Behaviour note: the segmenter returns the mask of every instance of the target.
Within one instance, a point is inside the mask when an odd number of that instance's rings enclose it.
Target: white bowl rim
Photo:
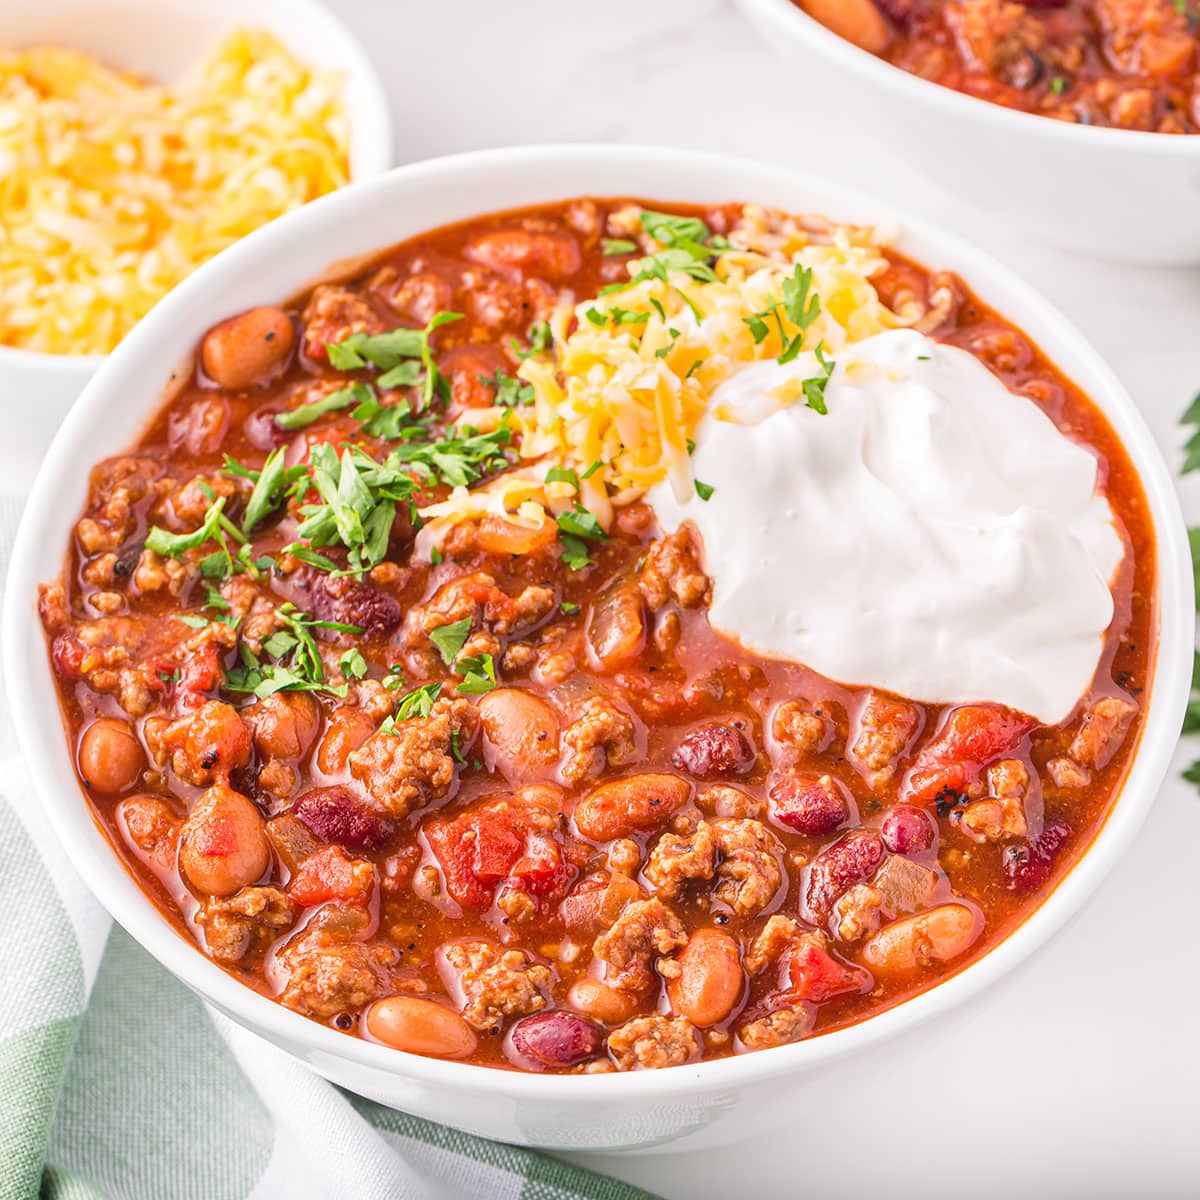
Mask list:
[[[379,74],[358,40],[333,8],[320,0],[291,0],[297,24],[317,21],[341,40],[343,52],[351,62],[346,75],[353,74],[365,95],[365,104],[360,107],[369,110],[369,118],[376,131],[366,162],[357,175],[352,174],[347,185],[373,178],[387,171],[392,165],[394,132],[390,106]],[[28,371],[77,372],[83,379],[96,370],[108,356],[104,354],[56,354],[0,344],[0,366]],[[158,7],[164,18],[170,20],[171,0],[159,0]]]
[[[746,10],[755,10],[774,25],[804,39],[846,69],[871,78],[918,101],[960,110],[960,115],[984,122],[1012,127],[1010,131],[1052,139],[1094,149],[1107,145],[1110,149],[1183,158],[1200,157],[1200,134],[1173,134],[1123,129],[1064,121],[991,102],[917,76],[842,38],[789,0],[737,0]]]
[[[2,638],[9,701],[18,744],[55,833],[85,884],[134,938],[175,976],[251,1031],[331,1060],[339,1060],[403,1079],[530,1101],[557,1102],[683,1101],[699,1089],[729,1090],[765,1077],[812,1070],[911,1030],[984,990],[1045,943],[1079,910],[1139,830],[1163,780],[1178,738],[1191,679],[1194,598],[1186,531],[1171,477],[1147,426],[1118,379],[1070,322],[1008,269],[960,239],[855,191],[802,172],[729,156],[646,146],[544,145],[480,151],[417,162],[330,194],[266,225],[200,268],[159,303],[117,348],[88,385],[55,438],[30,495],[13,548],[4,604]],[[158,338],[158,329],[185,318],[193,298],[218,287],[225,269],[285,253],[290,242],[319,234],[358,205],[433,183],[573,164],[644,171],[650,179],[670,171],[701,171],[733,181],[733,190],[749,195],[770,181],[819,193],[832,213],[840,204],[878,213],[878,224],[891,224],[974,264],[974,273],[1017,295],[1032,317],[1023,322],[1031,336],[1052,325],[1058,341],[1088,363],[1104,394],[1094,401],[1125,427],[1124,444],[1138,468],[1156,531],[1159,586],[1159,641],[1146,721],[1133,767],[1105,824],[1075,867],[1035,911],[994,949],[941,984],[866,1021],[791,1045],[663,1070],[587,1076],[538,1075],[415,1056],[342,1033],[293,1012],[228,975],[174,928],[144,895],[107,842],[96,854],[96,825],[77,785],[60,805],[50,757],[67,753],[59,712],[37,713],[24,703],[35,661],[45,668],[45,644],[34,601],[39,577],[36,559],[56,502],[56,480],[74,463],[76,447],[85,445],[88,425],[103,418],[111,363],[135,357]]]

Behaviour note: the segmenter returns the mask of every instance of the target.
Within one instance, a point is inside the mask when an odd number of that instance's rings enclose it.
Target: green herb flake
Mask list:
[[[368,663],[357,648],[353,648],[344,653],[339,661],[339,667],[345,676],[358,680],[364,679],[368,671]]]
[[[563,601],[560,606],[561,612],[566,615],[571,616],[577,615],[581,610],[581,606],[577,603],[569,601]]]
[[[606,238],[601,240],[603,256],[612,257],[636,253],[639,248],[636,242],[628,239],[614,239]]]
[[[274,414],[274,424],[289,432],[301,430],[313,424],[329,413],[346,409],[374,399],[374,391],[369,385],[361,381],[355,381],[347,386],[336,389],[319,399],[290,411]]]
[[[458,621],[435,629],[430,632],[430,640],[438,650],[446,666],[452,668],[472,629],[473,620],[470,616]]]
[[[463,677],[456,687],[460,694],[475,695],[484,694],[494,689],[497,685],[494,661],[491,654],[485,653],[460,660],[457,666]]]
[[[697,479],[694,482],[695,490],[700,499],[707,502],[715,492],[714,487]]]

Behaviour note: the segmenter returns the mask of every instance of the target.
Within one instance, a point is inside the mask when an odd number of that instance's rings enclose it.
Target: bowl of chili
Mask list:
[[[1197,12],[1166,0],[1147,5],[1070,0],[1054,4],[881,0],[826,4],[813,0],[739,0],[751,22],[786,63],[804,66],[798,84],[826,104],[833,96],[864,129],[880,132],[895,149],[950,192],[1009,228],[1049,243],[1114,260],[1145,264],[1190,265],[1200,261],[1200,139],[1196,135]]]
[[[666,1142],[692,1131],[733,1138],[842,1058],[898,1037],[994,985],[1076,913],[1136,835],[1168,766],[1191,682],[1192,598],[1189,548],[1168,472],[1135,406],[1100,358],[1060,314],[988,256],[876,202],[778,168],[699,154],[619,147],[543,147],[478,153],[409,166],[312,204],[246,239],[175,290],[113,353],[64,424],[35,486],[14,549],[3,620],[3,648],[16,732],[42,803],[74,868],[133,937],[217,1009],[340,1084],[411,1112],[497,1139],[558,1148],[616,1148]],[[930,335],[893,329],[925,359],[968,344],[1005,378],[1101,455],[1107,494],[1134,550],[1101,686],[1054,729],[991,706],[932,707],[834,688],[830,707],[778,702],[807,688],[792,674],[760,725],[740,678],[777,669],[713,641],[693,643],[735,659],[690,696],[652,680],[676,647],[702,637],[708,581],[688,533],[665,539],[636,503],[600,537],[593,509],[566,502],[547,542],[527,497],[583,492],[580,476],[529,481],[503,452],[506,409],[536,416],[551,342],[565,352],[596,320],[526,329],[527,314],[560,286],[594,295],[650,335],[612,259],[683,327],[686,303],[654,290],[730,285],[758,229],[767,248],[788,228],[820,260],[859,253],[849,239],[875,224],[903,230],[872,274],[893,314],[921,291]],[[374,508],[414,493],[389,471],[397,464],[434,486],[419,529],[391,507],[382,543],[331,529],[320,471],[359,472]],[[834,315],[796,297],[801,267],[765,334],[749,319],[753,345],[802,362],[804,334]],[[1040,833],[989,841],[1008,780],[1030,766],[1045,781]],[[524,489],[500,521],[468,499],[498,478]],[[971,846],[986,848],[988,888],[949,892]],[[367,460],[347,419],[377,431],[399,457]],[[654,651],[630,641],[630,614],[670,630]],[[854,775],[832,765],[847,743],[838,708],[855,713]],[[300,468],[294,512],[262,479]],[[925,898],[882,900],[897,872]],[[776,769],[790,752],[811,756],[814,772]],[[1050,819],[1049,804],[1074,803],[1072,822]],[[826,371],[828,408],[849,402]],[[615,496],[617,461],[597,472]],[[860,908],[837,906],[858,879]],[[944,869],[931,844],[959,853]],[[495,940],[507,923],[530,933]],[[470,419],[441,427],[438,411]]]

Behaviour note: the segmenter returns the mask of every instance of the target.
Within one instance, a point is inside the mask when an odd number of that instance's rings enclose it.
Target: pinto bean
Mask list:
[[[416,1054],[445,1058],[461,1058],[473,1053],[477,1044],[476,1035],[462,1018],[451,1009],[437,1002],[413,996],[395,995],[376,1001],[366,1012],[365,1020],[368,1033],[377,1040],[397,1049]]]
[[[680,975],[669,984],[668,991],[674,1009],[696,1026],[702,1028],[719,1024],[729,1016],[741,996],[745,980],[737,942],[728,934],[712,929],[701,929],[694,932],[678,957]]]
[[[80,774],[89,786],[105,794],[117,794],[132,786],[140,776],[146,759],[142,748],[129,724],[123,720],[105,717],[95,720],[85,731],[79,743],[78,762]]]
[[[801,7],[811,16],[839,36],[873,54],[881,54],[887,47],[890,41],[890,32],[886,22],[873,0],[801,0]]]
[[[676,776],[658,773],[645,773],[609,781],[595,788],[584,797],[577,807],[574,814],[576,826],[583,835],[596,841],[610,841],[614,839],[652,831],[661,827],[686,803],[691,791],[689,784]]]
[[[215,326],[204,338],[201,354],[205,373],[222,388],[240,390],[267,383],[284,363],[290,354],[295,340],[295,333],[290,319],[283,310],[272,307],[260,307],[246,311]]]
[[[511,783],[548,774],[558,760],[559,748],[559,721],[551,706],[533,693],[513,688],[499,688],[485,695],[478,704],[484,735],[484,759],[489,768],[497,768]]]
[[[320,770],[327,775],[337,775],[345,770],[349,754],[361,747],[376,729],[376,721],[361,709],[342,708],[332,714],[316,753],[316,761]]]
[[[621,1025],[637,1012],[637,997],[631,993],[619,991],[598,980],[584,977],[574,981],[568,993],[568,1002],[572,1008],[609,1026]]]
[[[862,960],[878,974],[894,974],[912,971],[936,963],[948,962],[965,952],[982,932],[982,924],[972,909],[957,903],[947,903],[894,922],[879,931],[865,944]]]
[[[228,896],[257,881],[268,867],[270,852],[263,819],[257,808],[248,798],[219,782],[202,794],[192,809],[180,832],[179,866],[190,884],[200,893],[217,896]]]
[[[259,753],[267,758],[286,759],[300,759],[309,751],[320,729],[321,717],[320,705],[309,692],[278,692],[244,710],[242,716],[250,728],[253,742]]]

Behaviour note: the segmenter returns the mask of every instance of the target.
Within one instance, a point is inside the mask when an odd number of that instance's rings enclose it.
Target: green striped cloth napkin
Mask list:
[[[335,1200],[633,1200],[647,1193],[529,1151],[480,1139],[398,1112],[337,1089],[274,1047],[212,1012],[111,921],[66,863],[40,813],[14,746],[0,698],[0,1078],[0,1200],[276,1200]],[[20,500],[0,495],[0,593]]]

